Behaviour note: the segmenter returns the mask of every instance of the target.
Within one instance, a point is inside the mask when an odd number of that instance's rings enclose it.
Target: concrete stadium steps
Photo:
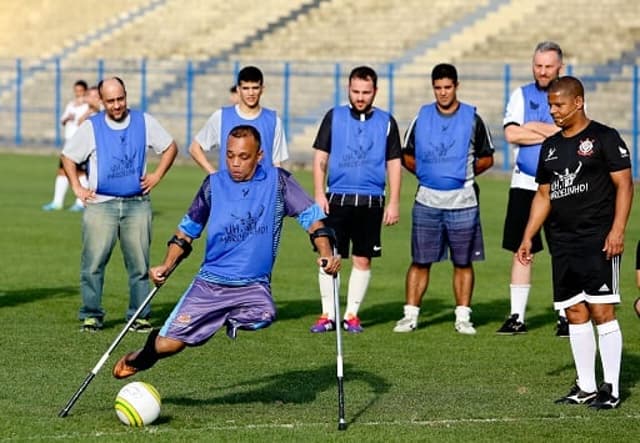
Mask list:
[[[438,38],[440,30],[444,27],[462,28],[467,24],[465,18],[484,8],[489,9],[497,7],[507,0],[479,0],[475,1],[461,0],[438,0],[429,3],[428,13],[415,13],[425,9],[424,1],[410,0],[401,3],[373,0],[366,6],[354,4],[346,0],[333,0],[273,33],[263,40],[240,52],[237,58],[244,60],[267,56],[272,60],[298,59],[311,61],[318,60],[335,60],[338,53],[340,60],[350,60],[344,63],[340,88],[344,90],[349,70],[359,64],[374,65],[380,77],[379,94],[375,103],[380,107],[388,109],[387,94],[384,77],[388,67],[381,63],[401,59],[408,49],[431,38]],[[314,131],[304,128],[308,120],[313,120],[336,102],[333,96],[334,84],[333,73],[329,72],[325,79],[314,79],[313,87],[302,86],[298,93],[292,85],[292,97],[302,97],[296,104],[296,115],[308,115],[300,122],[292,123],[290,130],[292,155],[297,152],[303,153],[313,143]],[[397,94],[398,88],[394,99],[401,102],[407,97],[425,97],[421,94]],[[408,114],[399,117],[399,124],[406,123],[411,118]],[[370,43],[381,40],[380,36],[393,36],[385,39],[386,43],[379,45]],[[406,81],[397,76],[396,89]],[[417,105],[413,105],[411,113],[417,111]],[[346,101],[344,93],[341,101]]]
[[[155,0],[119,0],[97,1],[59,0],[52,1],[42,0],[27,0],[15,1],[5,0],[0,3],[0,57],[46,58],[62,52],[68,47],[73,46],[78,40],[100,28],[113,24],[140,8],[159,1]]]
[[[543,0],[511,0],[496,5],[495,9],[487,12],[484,16],[478,19],[438,42],[432,42],[428,41],[424,43],[422,53],[416,54],[414,50],[410,59],[402,58],[398,61],[402,64],[401,73],[422,73],[429,72],[434,65],[441,62],[475,61],[488,61],[483,56],[490,51],[486,46],[488,41],[501,37],[508,41],[511,37],[505,38],[505,32],[513,28],[515,24],[520,24],[523,18],[532,14],[542,5],[549,4]],[[506,60],[520,60],[516,58],[500,58],[496,57],[490,61],[502,62]]]
[[[637,1],[621,0],[568,0],[561,2],[539,4],[535,11],[520,15],[519,20],[512,22],[510,28],[500,35],[496,35],[483,44],[462,55],[466,58],[472,58],[475,53],[478,59],[487,60],[516,60],[529,57],[536,42],[543,40],[553,40],[558,42],[565,52],[567,63],[605,63],[608,59],[617,57],[623,51],[631,49],[640,38],[640,6]]]
[[[203,60],[219,56],[221,52],[250,36],[258,29],[276,21],[310,0],[264,0],[248,4],[217,0],[167,0],[162,7],[145,16],[143,20],[120,29],[103,41],[94,43],[78,52],[77,57],[140,57]]]
[[[384,62],[396,58],[439,29],[454,22],[461,16],[477,8],[490,2],[490,0],[432,0],[427,3],[422,0],[407,0],[400,2],[390,2],[386,0],[372,0],[357,2],[349,0],[332,0],[311,11],[285,27],[277,30],[263,40],[240,52],[237,56],[241,59],[259,57],[264,59],[295,60],[366,60],[370,63]]]

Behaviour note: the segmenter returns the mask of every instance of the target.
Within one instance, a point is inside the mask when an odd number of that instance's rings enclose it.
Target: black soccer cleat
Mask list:
[[[600,387],[594,400],[590,403],[589,407],[599,410],[608,409],[614,409],[618,407],[620,403],[620,399],[612,395],[612,385],[609,383],[603,383]]]
[[[569,336],[569,324],[567,318],[562,316],[559,316],[557,322],[556,337],[564,338],[568,338]]]
[[[598,394],[597,392],[588,392],[582,391],[576,383],[570,390],[567,395],[556,400],[554,403],[559,404],[571,404],[575,405],[580,404],[591,404],[594,400]]]
[[[526,325],[522,322],[518,321],[519,314],[512,314],[505,322],[496,332],[499,335],[509,335],[524,334],[528,332]]]

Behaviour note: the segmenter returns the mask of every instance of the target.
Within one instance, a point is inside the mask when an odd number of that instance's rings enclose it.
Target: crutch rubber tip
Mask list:
[[[347,429],[347,424],[344,422],[340,422],[338,425],[338,430],[343,431]]]

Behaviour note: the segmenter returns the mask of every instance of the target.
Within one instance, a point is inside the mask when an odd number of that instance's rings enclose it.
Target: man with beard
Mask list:
[[[401,180],[401,148],[397,123],[389,113],[373,106],[377,90],[377,74],[371,67],[359,66],[351,71],[348,85],[349,105],[333,107],[324,117],[314,143],[313,175],[315,200],[327,215],[325,224],[336,231],[338,253],[343,257],[348,257],[351,242],[352,268],[349,280],[347,300],[342,326],[347,332],[358,333],[363,332],[358,313],[370,282],[372,258],[381,256],[381,225],[395,225],[399,220],[399,204]],[[333,276],[319,267],[319,282],[322,310],[322,314],[310,329],[312,333],[321,333],[334,330],[337,322],[333,300]],[[385,205],[385,185],[387,176],[389,184],[389,198]]]
[[[541,144],[545,139],[559,130],[551,118],[547,101],[547,89],[552,81],[558,77],[563,65],[563,54],[561,48],[555,42],[545,41],[538,44],[535,49],[532,62],[534,82],[518,88],[513,92],[507,105],[503,123],[505,139],[515,146],[515,165],[513,171],[506,215],[504,225],[502,247],[513,253],[510,284],[510,316],[496,332],[501,335],[513,335],[526,333],[525,313],[531,286],[531,266],[522,266],[515,255],[520,243],[529,215],[530,207],[538,185],[535,181],[536,170]],[[556,335],[560,337],[568,337],[568,324],[563,310],[560,310],[558,319]],[[533,237],[532,253],[537,253],[543,249],[540,232]]]

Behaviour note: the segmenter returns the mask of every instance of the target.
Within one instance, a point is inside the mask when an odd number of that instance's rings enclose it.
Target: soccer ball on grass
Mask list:
[[[138,381],[129,383],[122,388],[117,395],[115,402],[115,407],[116,413],[121,422],[129,426],[140,427],[153,423],[160,416],[161,403],[161,399],[157,390],[151,385],[147,383]]]

